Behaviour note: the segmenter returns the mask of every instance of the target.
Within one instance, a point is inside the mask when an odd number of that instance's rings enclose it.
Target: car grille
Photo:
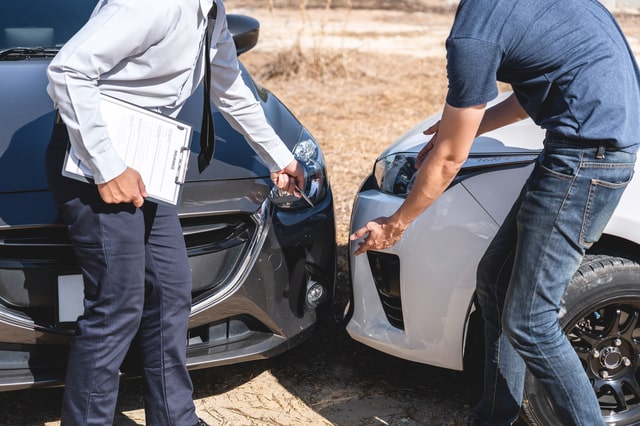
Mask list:
[[[55,302],[57,298],[57,279],[59,275],[80,274],[64,225],[52,225],[41,227],[0,229],[0,304],[14,313],[43,326],[53,327],[55,323]],[[227,215],[180,218],[194,278],[193,297],[203,293],[213,294],[237,273],[238,268],[247,252],[257,227],[256,223],[249,215]]]
[[[248,216],[234,215],[228,216],[185,218],[181,219],[184,234],[193,275],[193,290],[194,296],[205,292],[212,294],[225,285],[235,274],[247,254],[250,244],[256,233],[257,223]]]
[[[0,302],[7,306],[12,307],[32,315],[37,315],[34,311],[44,309],[46,313],[52,315],[56,293],[57,276],[66,274],[77,273],[77,267],[72,249],[68,241],[65,227],[53,225],[44,227],[14,228],[0,230]]]
[[[367,255],[370,267],[378,294],[387,318],[390,324],[395,327],[404,330],[404,324],[402,310],[402,303],[400,283],[400,261],[398,256],[391,254],[372,251],[368,251]]]

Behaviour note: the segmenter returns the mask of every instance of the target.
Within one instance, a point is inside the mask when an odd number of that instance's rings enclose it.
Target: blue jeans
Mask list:
[[[585,252],[601,235],[633,173],[636,154],[607,149],[596,143],[586,144],[549,137],[545,139],[545,148],[519,197],[479,264],[477,275],[477,294],[485,325],[485,378],[483,396],[474,410],[474,425],[510,425],[517,419],[522,400],[526,367],[541,382],[560,416],[559,425],[603,425],[598,399],[577,356],[558,322],[561,299],[572,277],[579,267]]]

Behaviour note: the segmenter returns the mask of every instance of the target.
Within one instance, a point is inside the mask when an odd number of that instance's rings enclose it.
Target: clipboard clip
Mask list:
[[[180,150],[178,165],[176,171],[175,183],[179,185],[185,184],[186,179],[186,175],[188,168],[188,162],[190,154],[190,149],[187,147],[182,147]]]

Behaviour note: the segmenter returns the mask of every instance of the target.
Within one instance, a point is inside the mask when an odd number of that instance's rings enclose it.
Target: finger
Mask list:
[[[300,174],[295,177],[295,183],[299,189],[303,190],[305,189],[305,184],[304,175],[302,174]]]
[[[297,186],[304,189],[304,172],[302,167],[298,160],[294,160],[286,169],[289,175],[294,181]]]
[[[136,196],[133,201],[134,206],[138,208],[142,207],[142,206],[144,202],[144,198],[141,196]]]
[[[293,179],[289,179],[288,181],[287,192],[298,196],[299,197],[301,196],[299,192],[298,190],[297,192],[297,184],[295,180]]]
[[[353,233],[352,233],[350,237],[351,241],[354,241],[362,237],[369,232],[368,228],[366,226],[362,228],[361,228]]]
[[[423,134],[428,135],[435,133],[439,127],[440,122],[437,122],[437,123],[431,126],[423,132]]]
[[[140,195],[144,198],[148,197],[148,194],[144,183],[141,178],[139,181],[138,189],[139,188]]]
[[[288,174],[284,173],[280,173],[278,177],[278,187],[281,189],[288,190],[289,184],[289,178]]]
[[[358,248],[354,251],[354,255],[356,256],[365,253],[367,250],[364,243],[360,243],[358,246]]]

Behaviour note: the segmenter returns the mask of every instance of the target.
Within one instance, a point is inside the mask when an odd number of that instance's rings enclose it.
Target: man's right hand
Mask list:
[[[271,178],[275,185],[279,188],[293,194],[297,193],[297,188],[304,189],[304,172],[300,164],[294,159],[290,164],[280,171],[271,173]]]
[[[131,203],[136,207],[142,207],[144,200],[148,195],[144,183],[139,173],[134,169],[127,167],[124,172],[108,182],[97,185],[100,195],[104,202],[108,204]]]

